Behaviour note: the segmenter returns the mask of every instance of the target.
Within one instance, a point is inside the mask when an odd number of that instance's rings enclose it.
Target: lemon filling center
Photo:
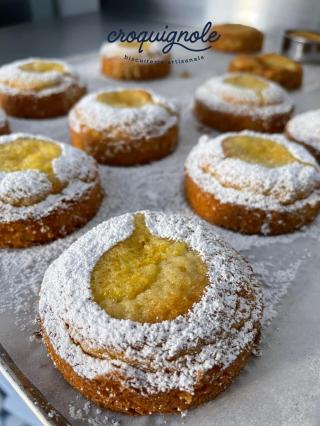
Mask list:
[[[268,83],[254,76],[247,74],[242,75],[238,75],[225,78],[224,82],[235,87],[245,89],[250,89],[254,91],[261,105],[263,105],[264,101],[263,91],[268,87]]]
[[[225,157],[239,159],[248,163],[257,164],[270,168],[279,167],[287,165],[297,161],[297,159],[290,153],[286,147],[272,140],[258,137],[246,136],[232,136],[223,140],[223,149]]]
[[[113,247],[102,255],[96,264],[91,274],[91,288],[94,300],[112,317],[120,319],[129,319],[139,322],[154,323],[173,319],[189,310],[193,304],[199,301],[208,282],[207,267],[198,254],[190,249],[185,242],[180,242],[152,235],[146,226],[143,214],[137,214],[134,220],[135,228],[131,236]]]
[[[52,165],[53,160],[61,156],[61,149],[59,145],[51,142],[35,139],[21,138],[9,143],[0,144],[0,171],[9,173],[14,172],[30,170],[35,170],[47,174],[48,178],[52,184],[52,192],[56,193],[60,192],[62,188],[62,184],[55,175]]]
[[[65,69],[63,65],[59,63],[51,61],[45,61],[40,60],[36,61],[33,61],[20,65],[20,69],[24,71],[38,73],[43,73],[55,71],[60,73],[64,73]]]
[[[143,90],[121,90],[123,91],[106,92],[102,93],[97,96],[97,99],[99,102],[107,104],[115,108],[138,108],[153,102],[151,94]]]

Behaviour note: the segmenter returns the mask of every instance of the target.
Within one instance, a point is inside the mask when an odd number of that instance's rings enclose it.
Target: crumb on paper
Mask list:
[[[190,78],[192,75],[190,72],[185,70],[185,71],[180,72],[179,76],[182,78]]]

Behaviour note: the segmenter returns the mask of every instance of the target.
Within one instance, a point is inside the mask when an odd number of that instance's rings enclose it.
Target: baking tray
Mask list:
[[[131,417],[99,409],[83,398],[65,382],[48,357],[40,339],[36,320],[39,289],[44,271],[57,256],[81,235],[100,222],[112,216],[139,209],[154,209],[193,215],[184,200],[182,188],[183,164],[188,153],[203,132],[216,134],[197,124],[192,115],[192,96],[196,87],[209,77],[225,72],[231,56],[207,51],[203,61],[176,65],[169,78],[144,83],[121,83],[105,79],[99,75],[98,52],[67,59],[73,64],[92,91],[106,87],[148,87],[165,96],[178,100],[181,107],[181,131],[179,147],[175,153],[163,160],[146,166],[130,168],[100,167],[102,181],[107,195],[97,216],[82,229],[67,237],[47,245],[21,250],[0,250],[0,341],[6,351],[1,353],[2,363],[1,368],[24,400],[31,406],[43,424],[102,425],[146,426],[157,425],[271,425],[320,424],[320,348],[319,325],[320,289],[319,271],[320,257],[320,220],[304,230],[291,235],[274,237],[244,236],[215,227],[216,231],[251,261],[263,284],[266,304],[263,339],[261,345],[261,356],[252,357],[247,366],[231,387],[215,400],[181,415],[157,415],[142,417]],[[23,131],[46,135],[69,144],[66,117],[48,120],[11,120],[12,131]],[[304,66],[305,78],[302,90],[292,93],[298,112],[320,107],[320,72],[315,66]],[[184,51],[176,53],[190,58],[190,52]]]

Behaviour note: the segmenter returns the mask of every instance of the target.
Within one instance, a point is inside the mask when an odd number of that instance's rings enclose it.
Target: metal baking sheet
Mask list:
[[[54,408],[59,412],[71,425],[128,425],[132,426],[171,425],[280,425],[314,425],[320,423],[320,348],[319,325],[320,289],[319,271],[320,257],[320,221],[302,231],[288,236],[272,237],[244,236],[216,228],[219,233],[252,262],[263,283],[266,300],[266,319],[260,356],[251,358],[247,366],[231,387],[215,400],[181,415],[155,415],[147,417],[131,417],[99,409],[83,398],[65,382],[48,357],[39,337],[36,320],[39,289],[43,274],[49,264],[78,237],[98,223],[115,215],[144,208],[178,212],[189,215],[193,214],[184,201],[182,188],[183,161],[201,133],[209,130],[198,125],[192,115],[192,94],[197,86],[211,76],[225,72],[230,56],[207,51],[204,61],[176,65],[170,78],[146,83],[121,83],[105,79],[99,74],[98,53],[94,52],[80,57],[69,58],[87,84],[90,91],[112,86],[146,86],[165,96],[179,100],[182,110],[180,143],[177,151],[168,158],[150,165],[132,168],[101,167],[100,171],[107,196],[97,216],[83,228],[67,238],[46,245],[23,250],[0,250],[0,341],[13,361],[5,357],[2,368],[20,390],[20,395],[31,403],[40,400],[41,410],[34,406],[34,410],[44,416],[41,421],[53,424]],[[13,131],[23,131],[46,135],[68,143],[67,117],[48,120],[11,120]],[[305,78],[303,89],[293,93],[297,112],[320,107],[320,74],[317,66],[304,66]],[[16,368],[28,379],[29,388],[23,386],[24,380]],[[35,393],[29,390],[34,386],[38,389]],[[183,57],[191,57],[184,50]]]

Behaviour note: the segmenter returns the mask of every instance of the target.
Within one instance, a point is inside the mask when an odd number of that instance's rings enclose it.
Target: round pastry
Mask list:
[[[204,124],[221,131],[237,131],[247,129],[271,133],[282,132],[286,123],[292,115],[294,107],[286,91],[276,84],[265,79],[251,74],[241,73],[232,73],[210,79],[201,86],[197,88],[195,95],[195,114],[198,120]]]
[[[83,225],[94,216],[100,205],[103,196],[98,174],[98,169],[95,161],[84,153],[70,146],[65,145],[43,136],[16,133],[8,136],[0,136],[0,247],[25,247],[50,241],[62,237]]]
[[[291,119],[287,124],[286,129],[286,133],[289,138],[299,143],[304,145],[316,158],[320,164],[320,109],[318,110],[312,110],[296,116]]]
[[[298,37],[305,41],[320,43],[320,32],[315,31],[301,30],[293,30],[295,31],[290,31],[290,34],[296,37]]]
[[[10,133],[10,128],[6,115],[4,111],[0,109],[0,135],[2,135]]]
[[[177,109],[173,104],[149,91],[141,89],[111,89],[87,95],[71,110],[69,117],[69,125],[72,144],[93,156],[99,163],[122,166],[142,164],[157,160],[170,154],[176,147],[178,140],[179,121]]]
[[[293,90],[301,87],[303,74],[303,68],[299,63],[285,56],[274,53],[267,54],[263,54],[255,56],[243,55],[235,57],[229,64],[229,71],[234,72],[242,72],[255,74],[270,80],[274,81],[289,90]]]
[[[49,268],[45,274],[40,293],[40,317],[44,342],[53,361],[68,382],[85,396],[103,407],[132,414],[145,414],[182,411],[214,398],[227,387],[244,366],[259,339],[262,313],[262,297],[261,290],[250,266],[238,253],[217,237],[209,227],[193,219],[156,212],[136,212],[113,218],[97,226],[82,237],[60,256]]]
[[[313,221],[320,209],[320,170],[315,160],[302,146],[289,141],[281,134],[269,135],[254,132],[244,131],[239,133],[227,133],[214,138],[202,136],[187,158],[185,169],[185,191],[186,197],[191,206],[198,215],[212,223],[231,230],[247,234],[255,234],[274,235],[292,232]]]
[[[31,58],[24,60],[18,61],[5,65],[0,68],[0,105],[9,115],[24,118],[45,118],[61,116],[66,114],[69,110],[86,92],[85,86],[79,81],[78,77],[70,67],[64,62],[54,59],[47,59]]]
[[[115,42],[113,43],[105,43],[101,49],[101,71],[105,76],[117,79],[126,80],[141,80],[154,79],[164,77],[169,74],[171,67],[171,58],[169,54],[163,54],[161,43],[151,43],[145,42],[143,45],[143,51],[139,53],[140,42]]]
[[[212,30],[216,31],[220,36],[219,40],[211,44],[212,49],[225,52],[238,53],[248,53],[260,51],[262,47],[263,43],[263,33],[256,29],[252,27],[239,24],[230,24],[229,23],[225,24],[213,25]]]

